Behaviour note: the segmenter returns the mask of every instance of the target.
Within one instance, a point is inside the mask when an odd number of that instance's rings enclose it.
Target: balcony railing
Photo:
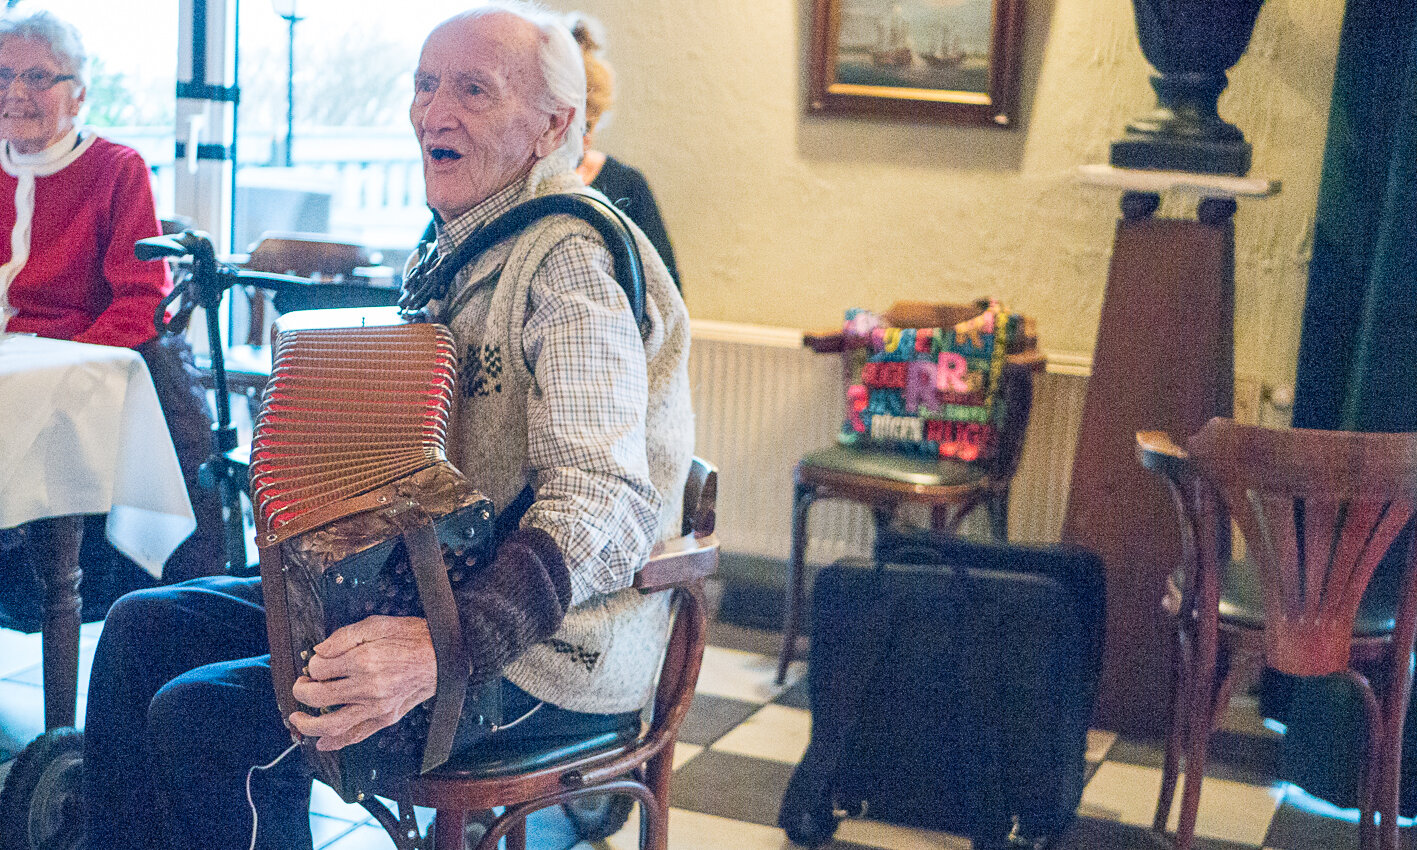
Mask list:
[[[238,145],[238,241],[249,241],[262,230],[311,229],[392,253],[411,248],[429,219],[417,146],[410,129],[342,128],[297,129],[292,167],[273,166],[281,137],[271,132],[242,133]],[[187,164],[174,161],[174,133],[168,128],[99,127],[100,134],[139,150],[153,172],[159,212],[172,212],[175,170]],[[296,198],[306,199],[300,211],[295,211]]]

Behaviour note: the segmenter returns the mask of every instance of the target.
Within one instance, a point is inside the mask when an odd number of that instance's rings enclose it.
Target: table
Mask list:
[[[46,727],[73,726],[76,711],[79,614],[79,549],[83,514],[107,513],[106,538],[154,576],[160,576],[163,562],[196,527],[180,468],[149,373],[141,356],[128,349],[0,333],[0,504],[0,529],[26,524],[25,547],[38,566],[46,588],[42,644]]]

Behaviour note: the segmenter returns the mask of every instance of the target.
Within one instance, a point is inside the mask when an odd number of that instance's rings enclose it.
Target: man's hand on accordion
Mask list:
[[[328,752],[359,742],[380,729],[395,723],[416,705],[435,695],[438,667],[426,619],[415,617],[372,616],[339,629],[315,647],[305,671],[294,684],[293,695],[303,704],[327,711],[315,716],[299,711],[290,716],[291,725],[302,735],[318,738],[317,749]]]

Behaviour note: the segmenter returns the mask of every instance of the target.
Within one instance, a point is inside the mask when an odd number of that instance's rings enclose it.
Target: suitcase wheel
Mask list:
[[[814,848],[825,844],[831,840],[839,823],[827,806],[810,810],[806,809],[792,812],[782,811],[780,818],[780,823],[789,838],[796,844]]]
[[[818,847],[830,841],[840,823],[830,799],[830,789],[808,760],[804,759],[803,763],[798,766],[785,792],[778,818],[779,825],[794,843],[808,847]]]

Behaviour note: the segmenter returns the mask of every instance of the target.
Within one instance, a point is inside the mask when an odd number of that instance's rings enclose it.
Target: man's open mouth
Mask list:
[[[461,158],[461,154],[455,150],[439,147],[429,148],[429,156],[436,161],[449,161]]]

